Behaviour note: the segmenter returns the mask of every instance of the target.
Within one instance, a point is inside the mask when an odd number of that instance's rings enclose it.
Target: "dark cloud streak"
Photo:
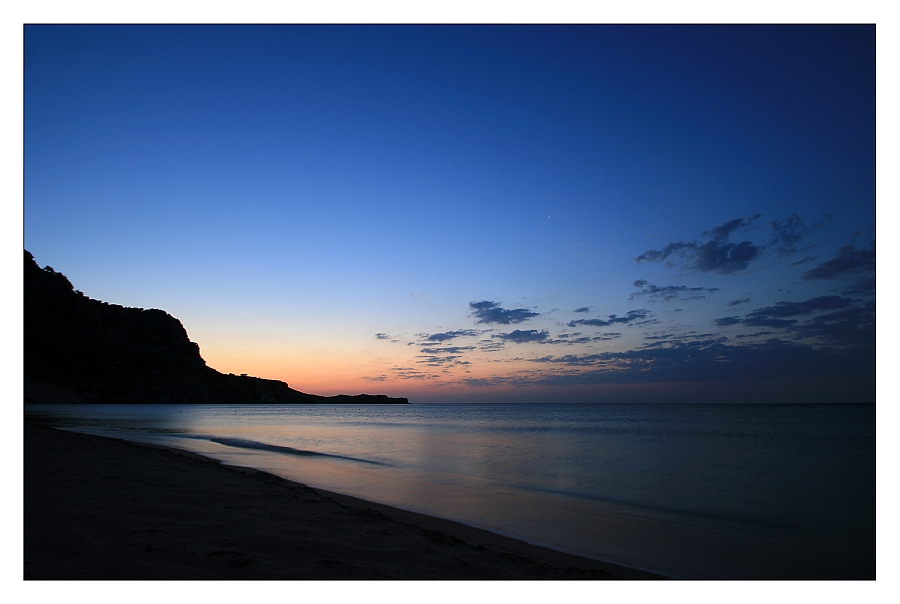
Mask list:
[[[514,332],[497,334],[491,337],[500,339],[507,342],[520,343],[540,342],[545,340],[549,337],[549,333],[545,330],[514,330]]]
[[[645,261],[652,262],[666,260],[674,255],[688,261],[687,268],[702,272],[715,272],[723,274],[729,274],[746,269],[749,263],[760,255],[761,247],[749,241],[731,244],[728,240],[733,232],[748,225],[759,218],[762,214],[757,214],[751,217],[734,219],[701,234],[711,238],[704,243],[692,242],[674,242],[667,245],[661,250],[648,250],[634,259],[639,264]]]
[[[625,317],[619,317],[615,314],[609,315],[606,320],[598,318],[596,319],[585,319],[573,320],[566,324],[570,327],[575,327],[581,325],[599,327],[607,327],[612,325],[621,323],[626,324],[639,319],[646,319],[649,315],[649,311],[645,309],[629,310]]]
[[[442,342],[459,337],[468,336],[474,336],[479,334],[479,332],[472,330],[456,330],[450,331],[427,335],[424,339],[429,342]]]
[[[533,359],[535,363],[595,369],[564,375],[549,375],[539,372],[531,377],[531,383],[564,385],[569,384],[675,382],[739,381],[755,379],[804,379],[830,377],[841,375],[861,378],[861,383],[874,385],[874,347],[862,346],[850,348],[822,348],[774,339],[760,343],[726,345],[721,338],[692,342],[666,343],[624,352],[611,352],[583,355],[550,356]]]
[[[839,249],[834,258],[821,263],[814,268],[801,274],[801,279],[806,281],[813,280],[830,280],[857,273],[875,270],[875,251],[873,242],[870,249],[855,249],[852,243]]]
[[[517,324],[539,315],[539,313],[524,309],[504,309],[497,303],[490,301],[470,302],[471,310],[476,319],[476,323],[483,324]]]
[[[733,325],[738,324],[742,322],[742,318],[735,316],[731,317],[726,317],[718,319],[714,321],[716,325],[721,327]]]
[[[655,301],[659,300],[668,301],[679,299],[689,300],[706,298],[699,292],[706,292],[711,293],[720,291],[720,288],[688,287],[683,285],[679,286],[659,286],[650,284],[645,280],[638,280],[634,282],[634,286],[643,289],[630,295],[629,300],[633,300],[635,297],[644,296],[649,296],[650,301]],[[682,294],[689,294],[686,298],[681,298]]]
[[[853,304],[853,300],[837,296],[821,296],[801,302],[779,302],[772,306],[762,308],[752,311],[747,317],[783,317],[803,315],[807,315],[820,310],[832,310],[845,308]]]
[[[862,304],[852,299],[838,296],[821,296],[800,302],[780,302],[774,305],[754,310],[744,318],[736,317],[726,317],[715,320],[716,325],[722,327],[740,324],[749,326],[784,330],[785,334],[797,338],[810,338],[840,346],[857,346],[864,350],[871,347],[874,352],[875,334],[875,303],[872,301]]]
[[[418,351],[424,354],[457,354],[464,351],[473,350],[475,346],[448,346],[446,347],[433,347],[423,348]]]
[[[804,218],[794,212],[782,222],[772,220],[771,225],[776,236],[769,245],[776,246],[775,252],[781,257],[799,252],[797,245],[801,240],[831,221],[831,215],[824,212],[822,221],[807,226]],[[799,262],[807,261],[808,257]]]

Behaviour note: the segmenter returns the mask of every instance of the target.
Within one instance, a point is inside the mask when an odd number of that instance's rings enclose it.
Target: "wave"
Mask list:
[[[388,466],[391,464],[376,461],[353,457],[307,450],[246,440],[242,439],[222,437],[206,437],[212,442],[238,448],[266,451],[298,456],[321,457],[340,459],[380,466]]]

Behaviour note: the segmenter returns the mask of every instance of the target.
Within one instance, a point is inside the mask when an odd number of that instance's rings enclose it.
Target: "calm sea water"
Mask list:
[[[313,486],[457,521],[563,551],[685,578],[758,579],[875,578],[875,405],[646,405],[480,404],[376,406],[28,405],[25,413],[69,429],[173,446],[198,452],[228,463],[261,469]]]

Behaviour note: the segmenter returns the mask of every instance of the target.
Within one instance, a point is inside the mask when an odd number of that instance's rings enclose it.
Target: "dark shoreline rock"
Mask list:
[[[327,397],[303,393],[292,389],[284,382],[242,375],[223,374],[207,366],[196,343],[190,341],[181,322],[162,310],[125,307],[92,299],[75,290],[67,278],[50,267],[40,268],[26,249],[24,271],[24,364],[26,401],[35,402],[141,403],[298,403],[405,404],[409,400],[381,395],[342,395]],[[58,395],[47,398],[47,391]]]

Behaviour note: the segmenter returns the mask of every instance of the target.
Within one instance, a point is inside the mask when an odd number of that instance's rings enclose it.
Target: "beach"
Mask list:
[[[551,550],[460,524],[298,484],[258,470],[229,466],[189,452],[64,431],[27,420],[24,426],[24,576],[25,580],[89,579],[209,579],[405,580],[652,579],[658,575]]]

